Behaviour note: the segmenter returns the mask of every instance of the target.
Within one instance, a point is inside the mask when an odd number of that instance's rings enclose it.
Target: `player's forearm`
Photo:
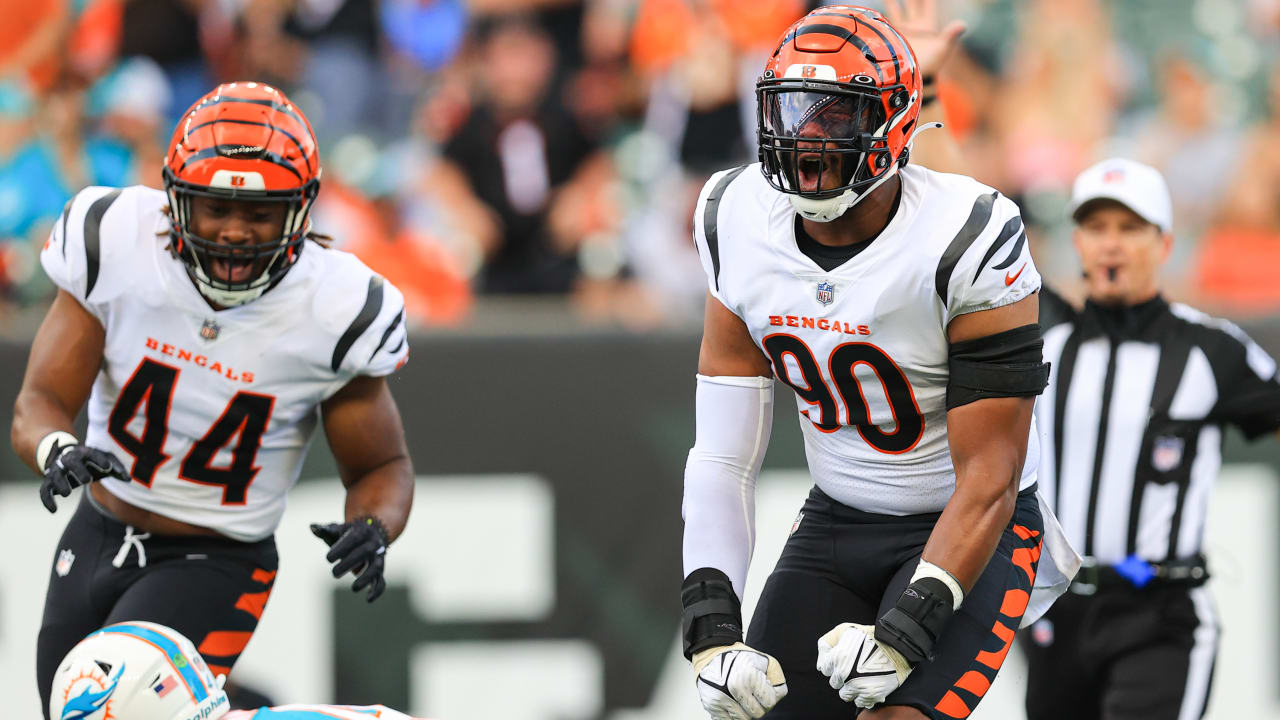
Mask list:
[[[922,558],[950,572],[967,592],[972,589],[994,552],[1002,533],[1011,519],[1016,505],[1021,464],[1015,457],[976,458],[957,468],[957,487],[929,538]]]
[[[50,433],[57,431],[73,432],[75,412],[65,407],[54,397],[29,388],[24,388],[20,393],[15,403],[11,434],[11,443],[15,452],[22,461],[37,473],[44,471],[36,465],[36,449],[40,440]]]
[[[390,540],[394,540],[404,531],[410,512],[414,491],[414,482],[412,465],[408,456],[403,454],[362,475],[347,485],[345,508],[345,520],[350,521],[358,517],[371,516],[376,518],[384,525]]]

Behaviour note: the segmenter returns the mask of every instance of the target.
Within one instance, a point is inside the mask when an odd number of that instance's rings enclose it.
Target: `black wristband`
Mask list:
[[[727,575],[718,569],[708,567],[695,570],[685,579],[681,589],[682,616],[681,631],[684,657],[691,660],[694,654],[708,648],[741,642],[743,635],[740,602]]]
[[[933,656],[933,649],[945,626],[954,612],[954,599],[950,590],[941,580],[931,577],[923,577],[914,581],[906,588],[894,607],[885,613],[876,624],[875,639],[899,652],[913,668]]]

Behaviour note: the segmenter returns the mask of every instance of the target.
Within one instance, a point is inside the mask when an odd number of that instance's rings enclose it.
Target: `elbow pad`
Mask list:
[[[1037,396],[1047,386],[1050,366],[1042,360],[1043,342],[1038,324],[1030,324],[992,335],[954,343],[949,348],[949,377],[946,399],[947,411],[983,398]]]

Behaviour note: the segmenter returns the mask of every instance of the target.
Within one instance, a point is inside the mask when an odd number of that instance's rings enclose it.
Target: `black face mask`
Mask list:
[[[761,159],[770,183],[780,191],[816,198],[834,197],[848,190],[864,187],[875,181],[890,160],[887,138],[873,133],[884,132],[885,119],[880,94],[845,91],[819,92],[807,87],[797,87],[781,84],[759,88],[758,133]]]

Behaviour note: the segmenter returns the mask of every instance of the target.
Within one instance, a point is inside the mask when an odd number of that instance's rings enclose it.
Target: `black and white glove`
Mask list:
[[[739,642],[732,645],[709,648],[694,655],[692,659],[700,701],[712,720],[750,720],[762,717],[778,703],[789,691],[779,662],[770,655],[755,650],[743,643]]]
[[[838,690],[841,699],[863,708],[871,708],[881,703],[904,682],[915,667],[933,658],[933,650],[945,627],[964,599],[962,586],[947,570],[921,559],[909,584],[897,601],[873,626],[842,622],[818,640],[817,670],[828,677],[832,688]]]
[[[326,556],[327,561],[335,564],[332,569],[335,579],[349,572],[357,577],[351,586],[354,593],[368,587],[367,601],[371,603],[381,595],[386,587],[384,576],[385,554],[390,541],[386,529],[378,519],[366,515],[345,523],[313,524],[309,527],[313,534],[324,541],[330,548]]]
[[[37,460],[43,468],[44,477],[39,490],[41,502],[52,514],[58,509],[54,496],[68,497],[74,488],[108,477],[114,477],[127,481],[129,476],[121,461],[110,452],[81,445],[69,432],[52,433],[40,442],[37,452]]]
[[[863,708],[871,708],[880,703],[904,682],[912,669],[904,657],[893,648],[876,640],[874,626],[842,622],[818,640],[817,670],[827,677],[832,688],[838,690],[841,699]]]

